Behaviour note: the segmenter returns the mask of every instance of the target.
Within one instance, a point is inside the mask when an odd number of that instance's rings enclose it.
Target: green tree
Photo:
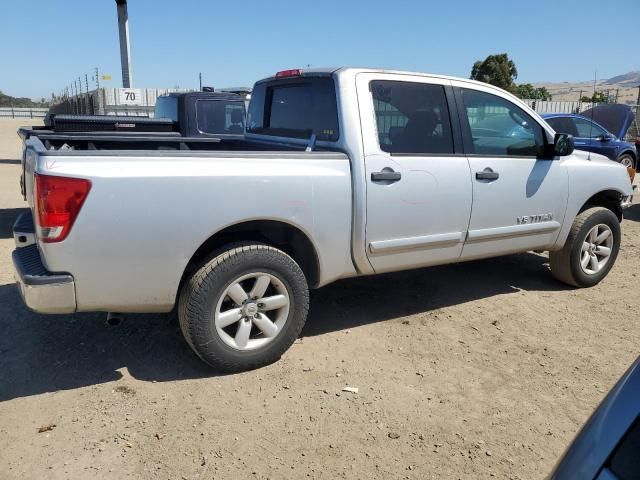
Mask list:
[[[588,102],[599,103],[610,103],[610,98],[602,92],[598,92],[596,91],[591,97],[585,96],[581,97],[581,102],[590,103]]]
[[[484,60],[478,60],[473,65],[470,78],[476,80],[493,85],[506,90],[511,91],[514,86],[514,81],[517,76],[517,70],[513,61],[509,59],[508,54],[502,53],[503,54],[490,55]]]
[[[24,107],[47,107],[48,104],[41,102],[35,102],[29,98],[25,97],[15,97],[7,95],[0,91],[0,107],[17,107],[15,108]]]
[[[518,97],[524,99],[529,99],[545,101],[553,99],[551,95],[545,87],[536,88],[532,85],[528,83],[524,84],[515,85],[512,90],[512,93]]]

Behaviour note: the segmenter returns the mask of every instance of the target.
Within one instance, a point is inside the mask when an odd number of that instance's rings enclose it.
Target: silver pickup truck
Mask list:
[[[31,212],[17,220],[14,231],[17,248],[13,254],[17,282],[27,307],[42,313],[98,312],[168,312],[177,307],[181,328],[188,343],[204,361],[222,371],[239,371],[276,361],[298,336],[306,320],[309,303],[308,289],[320,287],[338,279],[484,258],[531,250],[550,251],[551,274],[561,281],[580,288],[595,285],[610,272],[620,248],[622,211],[633,191],[627,169],[596,154],[574,151],[571,136],[554,132],[536,113],[510,94],[487,84],[436,75],[368,69],[344,68],[284,71],[254,84],[244,139],[209,145],[206,150],[172,149],[119,150],[111,144],[88,144],[75,135],[25,136],[25,189]]]

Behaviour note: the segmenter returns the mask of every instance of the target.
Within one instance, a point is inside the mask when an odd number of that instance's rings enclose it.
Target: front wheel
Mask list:
[[[570,285],[578,287],[585,287],[594,286],[604,279],[613,266],[619,252],[621,233],[619,221],[615,214],[610,210],[602,207],[594,207],[581,212],[575,219],[568,237],[564,246],[560,251],[550,252],[550,263],[551,271],[555,278]]]
[[[625,166],[625,167],[635,169],[635,163],[633,158],[631,154],[624,154],[619,157],[618,162]]]
[[[200,358],[219,371],[232,372],[256,368],[276,361],[288,349],[298,336],[306,320],[309,300],[308,287],[304,274],[293,259],[278,249],[262,244],[251,244],[230,248],[204,264],[183,287],[179,301],[179,319],[182,332],[190,346]]]

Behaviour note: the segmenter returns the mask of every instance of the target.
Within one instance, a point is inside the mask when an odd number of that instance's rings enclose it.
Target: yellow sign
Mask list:
[[[102,75],[101,78],[103,81],[107,81],[112,80],[112,76],[109,74],[104,74],[106,75]]]

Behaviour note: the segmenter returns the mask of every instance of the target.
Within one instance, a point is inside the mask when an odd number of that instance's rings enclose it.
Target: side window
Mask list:
[[[231,102],[220,100],[196,100],[196,119],[198,128],[201,132],[211,134],[225,134],[242,133],[244,129],[244,106],[242,102]]]
[[[574,123],[569,117],[553,117],[545,120],[557,133],[563,133],[572,135],[575,137],[579,136]]]
[[[230,103],[225,106],[225,132],[233,134],[243,133],[245,125],[245,109],[243,104],[239,103]]]
[[[504,156],[538,156],[544,152],[544,139],[542,127],[519,107],[507,100],[489,93],[468,89],[462,89],[462,93],[465,110],[472,138],[473,153],[481,155]]]
[[[384,152],[411,154],[453,154],[454,150],[450,120],[444,87],[439,85],[393,81],[372,81],[370,85],[375,113],[380,147]]]
[[[606,132],[596,124],[588,120],[584,119],[574,118],[573,120],[575,123],[577,131],[577,137],[584,138],[596,138],[605,134]]]

